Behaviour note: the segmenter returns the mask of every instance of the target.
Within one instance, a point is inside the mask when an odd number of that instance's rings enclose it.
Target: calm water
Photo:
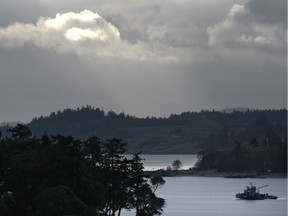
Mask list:
[[[158,191],[158,195],[166,200],[167,204],[163,215],[168,216],[219,216],[282,216],[287,216],[287,179],[231,179],[212,177],[171,177],[169,178],[165,178],[166,184]],[[270,186],[266,188],[262,188],[261,192],[272,194],[278,196],[278,200],[271,200],[249,201],[239,200],[235,198],[235,194],[242,191],[249,182],[253,182],[255,186],[268,185]]]
[[[143,158],[144,169],[147,170],[152,171],[150,170],[166,169],[167,167],[172,165],[172,162],[178,159],[182,162],[182,166],[181,169],[188,169],[194,166],[197,161],[197,156],[195,155],[140,155],[141,158]],[[126,155],[128,158],[132,157],[132,155]]]
[[[165,177],[166,184],[157,191],[158,196],[164,198],[167,204],[163,214],[165,216],[259,216],[287,216],[287,178],[281,178],[251,179],[247,178],[237,179],[232,179],[213,177]],[[144,163],[146,169],[152,169],[165,168],[177,159],[181,160],[185,168],[186,167],[192,167],[196,161],[196,156],[186,155],[163,155],[159,156],[155,155],[144,155],[145,160]],[[242,192],[243,190],[250,182],[257,186],[268,185],[270,187],[262,188],[260,193],[267,193],[278,196],[278,200],[271,200],[249,201],[239,200],[234,197],[237,192]],[[136,215],[132,212],[128,212],[121,215],[128,216]]]

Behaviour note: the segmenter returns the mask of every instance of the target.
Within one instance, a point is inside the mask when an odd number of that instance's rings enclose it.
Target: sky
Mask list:
[[[74,108],[89,105],[109,111],[121,112],[139,117],[155,116],[162,117],[187,111],[216,110],[237,107],[246,107],[252,109],[278,109],[287,107],[287,0],[152,0],[74,0],[28,0],[24,1],[10,0],[0,1],[0,122],[20,121],[28,122],[37,117],[68,108]]]

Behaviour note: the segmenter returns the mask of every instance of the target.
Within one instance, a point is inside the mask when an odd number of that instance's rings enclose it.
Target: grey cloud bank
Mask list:
[[[0,121],[29,121],[34,117],[41,115],[48,115],[50,112],[89,104],[94,106],[138,116],[164,116],[189,110],[196,111],[203,109],[222,109],[232,107],[246,107],[262,109],[285,108],[287,104],[287,4],[285,0],[269,1],[233,1],[223,0],[215,2],[190,0],[180,1],[153,1],[153,3],[145,1],[100,1],[70,2],[63,0],[56,4],[43,0],[36,4],[31,1],[26,2],[18,12],[16,1],[0,2],[0,11],[1,23],[0,30]],[[3,13],[9,9],[12,13]]]

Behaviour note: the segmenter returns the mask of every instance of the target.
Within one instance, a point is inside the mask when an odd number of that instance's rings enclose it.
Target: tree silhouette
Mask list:
[[[149,184],[149,177],[145,175],[142,160],[138,154],[131,159],[124,157],[125,148],[127,144],[116,138],[110,139],[103,143],[99,138],[94,136],[82,141],[69,136],[60,135],[50,136],[44,133],[40,138],[33,137],[31,131],[24,125],[18,125],[10,130],[13,135],[0,141],[0,215],[10,216],[53,215],[79,215],[86,216],[107,215],[120,216],[123,209],[129,209],[137,208],[137,215],[161,215],[165,203],[164,199],[156,197],[155,190],[166,182],[162,179],[152,178]]]
[[[165,182],[162,177],[155,177],[150,179],[150,185],[148,182],[148,178],[145,174],[143,170],[143,163],[140,161],[142,160],[139,156],[139,154],[134,154],[132,161],[131,183],[132,197],[132,204],[136,210],[136,216],[157,215],[161,215],[165,204],[165,199],[159,198],[155,195],[156,190],[161,186],[165,184]]]
[[[174,161],[173,160],[172,165],[173,169],[177,171],[178,170],[182,167],[182,162],[178,159]]]

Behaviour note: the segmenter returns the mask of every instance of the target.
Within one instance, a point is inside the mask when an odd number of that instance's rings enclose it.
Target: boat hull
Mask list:
[[[277,196],[270,195],[266,194],[259,194],[251,195],[243,193],[237,193],[236,196],[236,198],[240,199],[249,200],[257,200],[272,199],[277,199]]]

